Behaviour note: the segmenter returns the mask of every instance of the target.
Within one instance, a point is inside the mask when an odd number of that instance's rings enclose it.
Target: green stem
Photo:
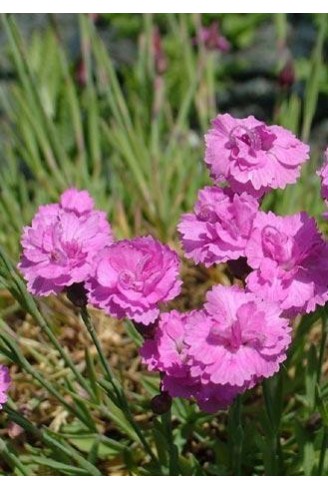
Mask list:
[[[233,476],[240,476],[242,473],[242,456],[243,444],[244,432],[242,424],[242,399],[240,394],[230,409],[229,416],[228,429],[230,442],[231,466],[232,466]]]
[[[169,460],[169,476],[178,476],[181,474],[179,464],[177,447],[175,445],[173,440],[172,421],[172,411],[171,408],[168,412],[162,415],[162,423],[164,427],[166,435],[166,438],[168,442]]]
[[[0,440],[0,452],[4,457],[12,466],[12,467],[14,471],[17,466],[17,468],[23,476],[30,476],[34,473],[30,473],[21,462],[19,458],[11,451],[10,451],[5,443],[1,438]]]
[[[93,392],[88,384],[76,367],[73,361],[60,344],[47,321],[39,311],[38,305],[32,296],[27,292],[25,284],[14,268],[10,260],[0,247],[0,260],[4,269],[6,279],[12,281],[13,287],[9,283],[7,286],[13,295],[24,309],[30,313],[45,334],[46,334],[50,341],[57,350],[67,366],[72,372],[80,384],[90,396],[93,396]]]
[[[321,337],[320,348],[318,364],[317,371],[317,384],[321,384],[320,383],[322,372],[322,368],[327,340],[327,315],[325,310],[323,308],[322,313],[322,322]]]
[[[323,475],[325,458],[326,453],[328,444],[328,428],[326,427],[324,427],[324,429],[321,447],[320,454],[319,464],[318,471],[318,475],[321,476]]]
[[[90,316],[86,307],[81,307],[81,317],[90,335],[95,346],[105,375],[107,380],[111,385],[115,394],[118,408],[120,408],[124,414],[127,420],[133,428],[146,452],[155,464],[159,464],[152,450],[135,420],[134,419],[130,409],[122,385],[121,387],[115,378],[107,362],[106,358],[91,320]]]
[[[269,475],[278,475],[279,460],[283,459],[282,458],[281,453],[281,448],[279,438],[279,423],[275,416],[273,403],[272,398],[272,386],[269,385],[274,380],[265,380],[262,384],[263,393],[265,402],[265,407],[268,423],[268,425],[265,429],[267,440],[268,446],[270,450],[270,466]]]
[[[91,463],[86,459],[76,450],[70,445],[52,437],[51,433],[47,431],[47,429],[40,430],[20,413],[16,411],[13,404],[10,399],[4,407],[4,411],[8,414],[9,418],[27,432],[45,444],[45,445],[62,454],[68,456],[72,459],[82,468],[88,471],[93,476],[102,476],[101,472]]]
[[[51,383],[49,383],[47,379],[34,369],[34,368],[25,357],[19,348],[15,343],[11,336],[4,331],[1,330],[0,337],[8,348],[10,349],[11,353],[13,353],[18,364],[40,384],[44,388],[58,400],[67,410],[78,418],[88,427],[90,427],[90,422],[86,419],[82,413],[69,403],[66,400]]]

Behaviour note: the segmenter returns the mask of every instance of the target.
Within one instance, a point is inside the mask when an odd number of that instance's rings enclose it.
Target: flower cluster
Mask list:
[[[0,409],[2,409],[3,404],[6,403],[7,399],[7,392],[10,386],[11,381],[8,368],[4,366],[0,365]]]
[[[254,271],[247,277],[246,282],[249,290],[257,293],[259,297],[276,302],[287,316],[294,316],[298,313],[307,313],[313,311],[317,305],[322,305],[328,300],[328,244],[323,239],[316,226],[315,220],[311,218],[304,212],[289,216],[277,216],[272,213],[259,212],[254,222],[252,232],[245,251],[248,262]]]
[[[318,230],[314,219],[303,212],[290,216],[280,216],[260,210],[260,199],[267,192],[295,183],[300,174],[302,164],[308,159],[309,147],[297,139],[290,131],[278,126],[269,126],[252,116],[240,120],[225,113],[216,117],[210,130],[205,136],[205,161],[214,180],[213,185],[200,190],[193,212],[182,215],[178,228],[186,257],[207,267],[221,263],[228,263],[232,272],[242,265],[243,286],[215,286],[207,294],[204,308],[183,313],[173,310],[167,313],[160,313],[161,304],[172,300],[180,293],[179,258],[173,250],[150,236],[138,237],[128,240],[115,241],[105,214],[94,209],[93,200],[87,192],[70,189],[63,193],[58,203],[40,207],[30,226],[24,228],[22,240],[23,250],[19,268],[27,281],[29,291],[38,296],[65,291],[73,296],[83,289],[90,304],[117,318],[130,318],[147,337],[139,352],[148,370],[161,374],[161,388],[165,407],[169,406],[170,396],[196,400],[201,409],[210,412],[225,408],[240,394],[278,371],[291,341],[290,319],[300,313],[310,312],[328,300],[328,245]],[[328,148],[323,168],[319,172],[322,182],[322,196],[328,203]],[[0,371],[0,403],[5,401],[4,392],[9,382],[5,371]]]
[[[28,290],[36,295],[43,296],[64,291],[77,292],[81,284],[87,291],[90,303],[97,307],[118,318],[127,317],[146,324],[154,321],[159,314],[159,303],[171,300],[180,293],[181,282],[178,278],[179,270],[179,260],[176,253],[150,236],[115,242],[105,213],[94,209],[94,203],[88,192],[69,189],[61,195],[59,204],[51,204],[40,207],[30,226],[24,228],[22,240],[23,251],[19,267],[28,284]]]
[[[175,311],[161,315],[154,339],[146,341],[141,350],[143,360],[150,370],[163,372],[162,388],[172,396],[194,398],[203,410],[214,411],[229,405],[235,397],[264,378],[275,374],[286,357],[286,350],[290,342],[290,330],[287,320],[280,317],[281,312],[278,306],[266,301],[259,301],[256,295],[236,287],[215,286],[207,295],[207,299],[203,310],[182,314]]]

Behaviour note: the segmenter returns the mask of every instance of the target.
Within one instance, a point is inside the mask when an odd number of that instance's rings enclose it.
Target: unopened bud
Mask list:
[[[172,399],[168,392],[167,391],[163,391],[152,399],[150,403],[152,411],[156,414],[159,415],[163,414],[169,411],[171,407],[172,403]]]
[[[286,89],[290,88],[295,82],[295,70],[293,61],[290,58],[285,64],[278,76],[278,81],[281,88]]]
[[[67,297],[73,304],[74,305],[81,308],[87,306],[88,301],[87,298],[87,292],[84,285],[84,281],[80,283],[75,283],[70,286],[66,288],[66,293]]]
[[[144,339],[152,339],[154,336],[158,323],[157,319],[156,321],[148,325],[145,325],[141,323],[133,322],[134,325],[139,334],[143,336]]]

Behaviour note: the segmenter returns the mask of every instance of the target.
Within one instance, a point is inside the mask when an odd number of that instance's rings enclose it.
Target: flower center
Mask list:
[[[241,142],[249,147],[253,152],[261,151],[268,151],[272,148],[274,140],[276,139],[276,136],[269,131],[264,125],[260,125],[250,129],[242,125],[237,125],[230,133],[229,139],[231,148],[239,148]]]
[[[136,274],[133,272],[129,270],[123,270],[123,271],[119,273],[118,280],[122,288],[127,289],[132,289],[136,291],[142,291],[143,287],[143,281],[139,280]]]
[[[214,325],[211,330],[210,335],[210,340],[215,344],[219,345],[223,345],[227,348],[232,351],[237,351],[243,343],[243,339],[239,321],[235,320],[229,327],[223,328],[219,325]]]
[[[291,262],[294,242],[293,238],[278,230],[272,226],[266,226],[262,231],[262,244],[264,255],[274,260],[281,265],[287,266]]]
[[[235,319],[231,319],[231,323],[227,325],[221,325],[218,323],[212,326],[209,337],[209,342],[215,345],[222,345],[232,352],[236,352],[243,346],[247,346],[258,349],[265,341],[265,336],[261,327],[263,326],[264,318],[262,313],[256,311],[256,307],[252,302],[247,304],[243,305],[237,310]]]

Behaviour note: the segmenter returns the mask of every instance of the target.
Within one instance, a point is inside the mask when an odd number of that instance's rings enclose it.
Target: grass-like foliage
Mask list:
[[[285,14],[228,14],[208,15],[180,14],[141,15],[105,14],[98,21],[91,15],[81,14],[73,19],[77,48],[70,49],[58,17],[50,15],[43,29],[28,37],[21,32],[15,15],[2,15],[1,26],[6,40],[0,72],[0,363],[9,367],[12,380],[7,400],[0,414],[0,475],[328,475],[328,421],[327,306],[293,320],[292,342],[279,373],[236,398],[231,407],[211,415],[201,410],[194,401],[174,397],[171,409],[159,397],[160,376],[146,372],[137,352],[144,339],[131,320],[118,320],[97,309],[74,304],[65,296],[32,297],[17,267],[21,251],[22,227],[29,225],[40,205],[57,201],[66,188],[86,189],[95,201],[97,208],[105,211],[118,240],[146,234],[168,244],[181,257],[183,286],[180,296],[173,300],[173,306],[181,311],[202,307],[206,292],[217,284],[230,285],[234,280],[225,264],[206,268],[184,259],[177,228],[181,215],[192,210],[198,190],[211,182],[204,164],[204,135],[216,115],[233,107],[236,117],[246,117],[252,104],[258,118],[288,128],[311,147],[311,156],[297,184],[267,194],[261,208],[284,216],[304,210],[317,219],[323,236],[327,227],[321,215],[325,207],[320,194],[320,178],[315,174],[322,161],[322,153],[328,140],[317,136],[324,128],[322,109],[328,89],[328,73],[324,58],[328,31],[326,14],[302,16],[314,41],[293,57],[289,48],[291,23]],[[261,39],[260,32],[272,35],[275,60],[264,69],[266,53],[259,59],[259,51],[253,51]],[[252,102],[237,93],[252,69]],[[264,79],[271,95],[266,103],[256,89],[257,79]],[[227,102],[232,92],[236,100]]]

